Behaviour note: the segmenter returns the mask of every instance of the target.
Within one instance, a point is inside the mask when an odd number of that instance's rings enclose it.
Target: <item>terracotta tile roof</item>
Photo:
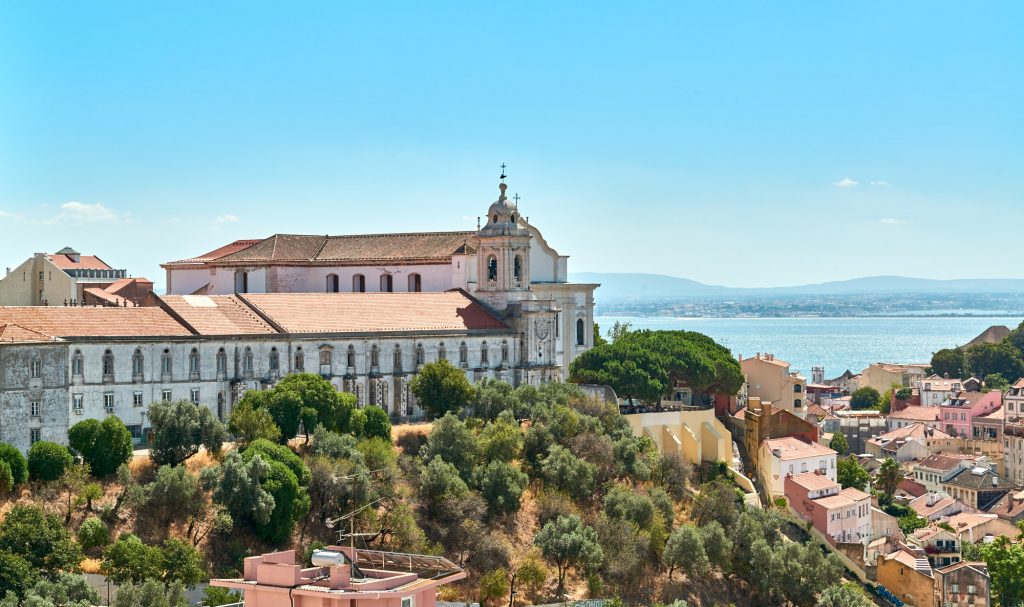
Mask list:
[[[815,443],[807,443],[793,437],[786,437],[775,439],[767,439],[761,444],[766,444],[769,451],[780,451],[778,458],[783,461],[825,455],[836,455],[837,452],[825,446]]]
[[[175,320],[162,309],[155,307],[124,308],[120,307],[75,307],[36,306],[32,307],[0,307],[0,324],[11,323],[48,335],[59,337],[129,337],[186,336],[191,335],[190,331]]]
[[[995,514],[1001,518],[1013,520],[1024,516],[1024,491],[1008,493],[1002,497],[985,511],[990,514]]]
[[[872,438],[867,441],[871,443],[884,446],[894,441],[902,439],[947,439],[952,437],[944,432],[930,427],[921,423],[915,423],[891,431]]]
[[[442,292],[402,293],[317,293],[247,294],[238,296],[278,326],[291,333],[353,333],[376,332],[451,331],[458,332],[480,330],[508,331],[510,327],[461,289]]]
[[[84,292],[109,303],[112,305],[130,307],[136,307],[135,303],[122,297],[119,297],[106,289],[94,287],[84,289]]]
[[[87,255],[80,255],[77,264],[69,255],[57,254],[52,254],[47,256],[57,267],[63,270],[85,269],[94,270],[106,270],[113,269],[98,257]]]
[[[209,261],[218,265],[232,265],[242,263],[297,263],[323,265],[345,263],[393,262],[421,261],[426,262],[450,260],[453,254],[466,250],[473,251],[477,232],[469,231],[409,233],[330,236],[277,234],[242,249]]]
[[[949,496],[944,494],[925,494],[914,498],[909,502],[908,506],[914,510],[919,516],[927,518],[932,515],[956,503],[956,500]]]
[[[919,462],[916,466],[926,468],[930,470],[947,471],[951,470],[961,465],[964,460],[973,460],[974,456],[941,452],[931,455]]]
[[[963,568],[971,568],[986,576],[988,575],[987,564],[986,562],[976,561],[961,561],[935,569],[936,572],[942,574],[948,574]]]
[[[204,296],[200,295],[166,295],[161,298],[168,308],[201,335],[270,334],[278,332],[235,295]]]
[[[996,406],[1002,403],[1002,392],[998,390],[994,390],[989,392],[972,392],[962,391],[958,392],[941,404],[940,407],[965,408],[973,408],[980,404]]]
[[[169,265],[186,264],[200,264],[204,262],[216,260],[220,258],[243,250],[260,242],[265,239],[245,239],[238,240],[198,256],[165,263],[162,267]]]
[[[53,341],[52,337],[34,330],[23,327],[13,323],[0,323],[0,343],[33,342],[38,342]]]
[[[959,533],[965,531],[969,530],[984,524],[989,523],[999,518],[994,514],[987,514],[968,512],[962,512],[951,516],[944,521]]]
[[[899,411],[891,413],[887,416],[888,419],[907,420],[925,422],[935,422],[939,420],[940,416],[940,412],[937,407],[909,406]]]
[[[750,361],[758,361],[784,367],[789,367],[790,363],[786,361],[775,358],[774,355],[760,355],[753,358],[744,358],[741,362],[741,364]]]
[[[814,491],[828,489],[833,487],[837,488],[841,487],[838,482],[830,480],[827,476],[813,472],[807,472],[791,476],[790,480],[800,486],[809,491]]]
[[[898,489],[911,496],[918,497],[927,493],[927,488],[922,484],[915,481],[908,477],[904,477],[898,486]]]
[[[916,570],[920,573],[932,578],[932,571],[926,557],[919,557],[904,549],[898,551],[885,556],[885,560],[895,560],[911,568]]]
[[[844,489],[837,494],[816,499],[815,502],[824,508],[829,509],[852,506],[861,501],[870,499],[870,495],[855,488],[850,487]]]
[[[939,535],[956,536],[956,534],[934,523],[915,530],[911,535],[912,538],[918,542],[926,542]]]

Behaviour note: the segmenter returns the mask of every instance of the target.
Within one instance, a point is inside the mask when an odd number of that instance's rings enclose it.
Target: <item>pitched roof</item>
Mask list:
[[[987,563],[980,561],[959,561],[955,563],[941,567],[936,568],[935,571],[941,574],[948,574],[963,568],[970,568],[974,569],[979,573],[988,576]]]
[[[136,307],[135,303],[123,297],[119,297],[109,290],[96,287],[84,288],[84,292],[109,303],[114,306]]]
[[[79,256],[79,261],[75,262],[70,256],[62,254],[52,254],[47,256],[57,267],[63,270],[85,269],[96,270],[108,270],[112,268],[98,257],[89,255],[83,255]]]
[[[935,494],[929,493],[914,498],[908,504],[918,515],[926,518],[956,503],[956,500],[945,494]]]
[[[966,531],[998,519],[998,517],[994,514],[971,512],[966,511],[950,516],[944,521],[959,533],[960,532]]]
[[[1018,492],[1009,492],[988,508],[985,511],[990,514],[996,514],[1002,518],[1011,519],[1015,519],[1024,516],[1024,491]]]
[[[816,443],[808,443],[793,437],[783,437],[785,438],[767,439],[761,444],[767,445],[768,450],[773,452],[779,451],[778,458],[783,461],[823,455],[830,455],[835,456],[837,452],[823,445]]]
[[[76,307],[35,306],[31,307],[0,307],[0,324],[11,323],[47,335],[58,337],[95,337],[186,336],[191,335],[190,331],[175,320],[162,309],[155,307]]]
[[[476,232],[472,231],[354,235],[332,236],[277,234],[242,249],[209,261],[215,265],[254,264],[292,264],[296,263],[318,265],[382,262],[430,262],[447,261],[460,250],[472,250],[476,241]]]
[[[983,332],[967,343],[960,347],[960,349],[965,349],[984,343],[997,343],[1002,342],[1011,331],[1008,327],[999,325],[993,325],[984,330]]]
[[[933,374],[919,381],[923,390],[926,382],[930,387],[926,389],[933,391],[950,391],[954,389],[954,386],[959,386],[963,384],[960,378],[948,378],[935,374]]]
[[[840,487],[839,483],[830,479],[825,475],[814,472],[806,472],[791,476],[790,480],[800,486],[809,491],[813,491]]]
[[[205,262],[212,261],[243,250],[260,242],[265,239],[244,239],[235,241],[208,252],[195,257],[183,259],[171,262],[167,262],[161,266],[163,267],[170,265],[201,264]]]
[[[996,405],[1002,403],[1002,392],[998,390],[993,390],[989,392],[961,391],[956,393],[940,405],[942,407],[965,408],[972,408],[983,401],[992,401],[987,404]]]
[[[898,486],[898,489],[911,496],[918,497],[927,493],[927,488],[922,484],[908,477],[904,477]]]
[[[939,420],[940,412],[937,407],[913,406],[909,406],[899,411],[893,412],[887,415],[887,419],[906,420],[925,422],[935,422]]]
[[[753,358],[744,358],[741,362],[741,364],[750,361],[759,361],[783,367],[789,367],[791,363],[779,359],[772,355],[765,354],[756,356]]]
[[[966,468],[944,483],[958,487],[982,491],[1007,491],[1013,488],[1013,484],[1003,478],[988,468],[976,467],[972,468]]]
[[[941,452],[930,455],[915,466],[927,468],[931,470],[948,471],[960,466],[964,460],[973,460],[974,456]]]
[[[894,441],[902,439],[944,439],[951,438],[951,436],[940,430],[931,427],[921,423],[914,423],[909,425],[899,428],[872,438],[868,442],[884,446]]]
[[[34,330],[12,323],[0,323],[0,343],[37,342],[52,341],[52,337]]]
[[[398,293],[321,293],[249,294],[237,296],[275,324],[289,333],[361,333],[365,332],[466,331],[509,331],[509,326],[467,293],[459,289],[444,292]]]
[[[171,312],[179,317],[200,335],[272,334],[278,332],[266,322],[251,308],[234,295],[205,296],[201,295],[166,295],[161,298]]]
[[[815,502],[821,506],[828,509],[851,506],[860,501],[870,499],[870,495],[853,487],[849,487],[844,489],[837,494],[816,499]]]
[[[932,572],[928,559],[922,556],[917,556],[905,549],[901,549],[884,557],[887,560],[895,560],[911,568],[928,577],[932,577]]]

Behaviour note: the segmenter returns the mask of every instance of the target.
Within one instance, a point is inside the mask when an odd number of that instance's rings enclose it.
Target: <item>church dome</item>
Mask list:
[[[488,210],[486,225],[481,229],[481,233],[492,234],[509,234],[519,229],[517,223],[519,216],[518,209],[514,202],[510,201],[506,195],[507,184],[499,183],[500,194],[498,200],[491,204]]]

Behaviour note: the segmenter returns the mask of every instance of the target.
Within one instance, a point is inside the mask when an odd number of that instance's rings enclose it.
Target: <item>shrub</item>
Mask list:
[[[375,405],[371,405],[361,409],[365,415],[365,421],[362,428],[362,437],[369,438],[378,437],[391,442],[391,424],[389,416],[381,407]]]
[[[106,525],[98,517],[90,517],[83,521],[78,531],[77,536],[78,540],[84,551],[88,551],[98,548],[102,548],[107,546],[111,541],[109,530]]]
[[[27,463],[30,479],[44,481],[53,481],[59,479],[67,468],[73,463],[73,458],[67,448],[58,444],[48,441],[37,441],[29,448]]]
[[[132,455],[133,447],[131,434],[120,419],[115,416],[109,416],[101,422],[94,419],[85,420],[76,424],[69,429],[68,435],[71,448],[78,452],[89,466],[93,476],[104,477],[114,473],[120,465],[129,461]]]
[[[28,468],[26,459],[18,449],[8,444],[0,443],[0,461],[6,462],[9,466],[13,483],[12,488],[24,483],[28,480]]]

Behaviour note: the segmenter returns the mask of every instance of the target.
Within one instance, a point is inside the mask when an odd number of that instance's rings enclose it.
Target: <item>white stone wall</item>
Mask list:
[[[27,345],[0,345],[0,442],[13,445],[24,452],[29,448],[32,429],[39,430],[39,439],[65,444],[68,426],[66,359],[66,346],[57,342]],[[31,377],[31,361],[39,361],[39,378]],[[39,403],[38,415],[32,416],[31,404],[34,400]]]

